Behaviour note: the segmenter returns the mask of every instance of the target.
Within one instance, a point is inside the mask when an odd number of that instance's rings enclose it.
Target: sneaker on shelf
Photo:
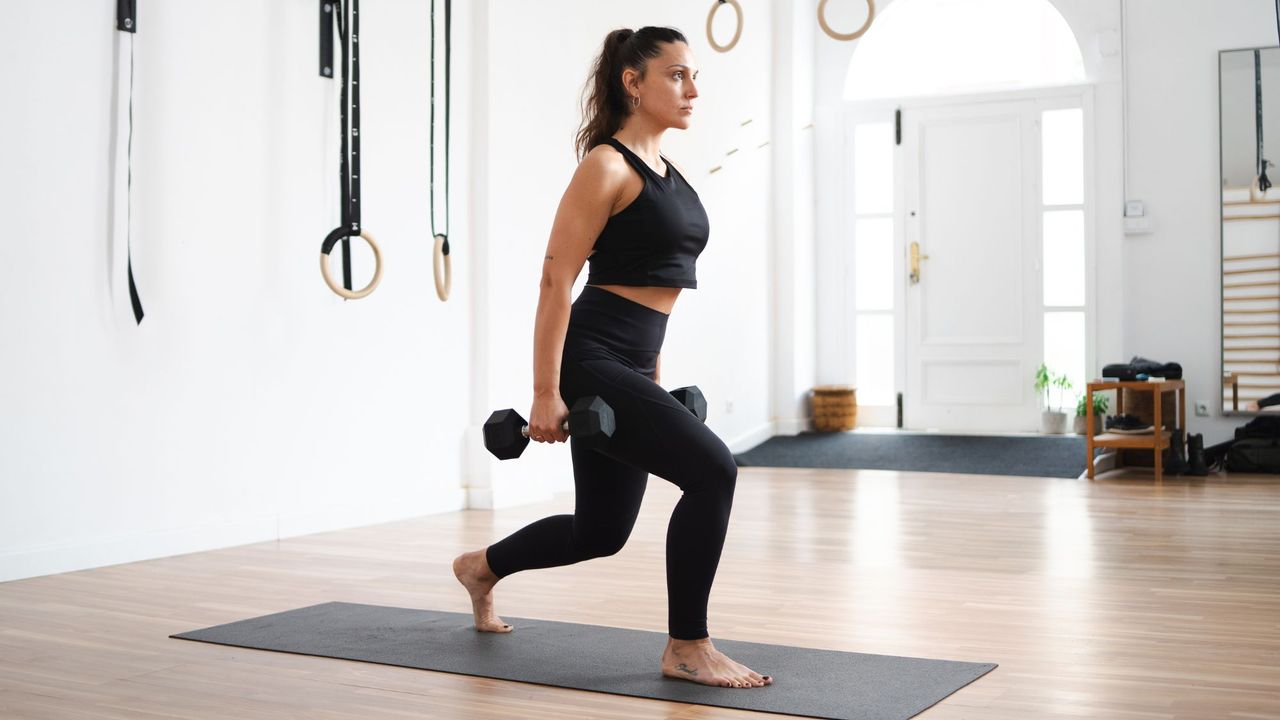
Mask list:
[[[1121,415],[1107,416],[1105,423],[1105,430],[1109,432],[1123,434],[1150,434],[1154,432],[1154,426],[1144,422],[1134,415],[1126,414]]]

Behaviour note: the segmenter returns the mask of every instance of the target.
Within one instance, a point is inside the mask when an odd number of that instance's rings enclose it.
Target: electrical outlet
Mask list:
[[[1196,402],[1194,408],[1195,415],[1199,417],[1209,417],[1209,409],[1207,403],[1201,402]]]

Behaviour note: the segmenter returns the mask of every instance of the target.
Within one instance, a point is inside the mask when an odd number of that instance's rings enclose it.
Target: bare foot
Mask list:
[[[663,676],[688,680],[698,683],[722,687],[762,687],[772,683],[771,676],[763,676],[734,661],[715,649],[709,638],[698,640],[680,640],[669,637],[661,662]]]
[[[492,589],[499,579],[488,566],[484,549],[463,554],[454,559],[452,565],[454,574],[470,595],[473,605],[473,612],[476,630],[484,632],[511,632],[513,628],[496,615],[493,609],[493,596]]]

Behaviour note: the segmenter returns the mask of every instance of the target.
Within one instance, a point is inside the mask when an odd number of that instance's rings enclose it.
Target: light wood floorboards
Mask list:
[[[745,468],[740,473],[733,518],[711,601],[712,636],[871,653],[999,663],[1000,667],[919,716],[930,720],[1071,717],[1121,720],[1280,719],[1280,481],[1256,477],[1168,478],[1157,488],[1148,474],[1110,475],[1089,481],[895,472]],[[231,648],[169,639],[169,634],[333,600],[469,612],[467,599],[450,574],[449,561],[547,514],[573,511],[572,494],[544,504],[495,512],[466,511],[353,530],[0,584],[0,718],[116,718],[466,718],[757,718],[759,714],[360,663]],[[663,631],[665,626],[664,538],[678,490],[653,477],[630,544],[618,555],[572,566],[516,574],[497,586],[497,609],[505,615]],[[786,683],[787,667],[754,668]]]

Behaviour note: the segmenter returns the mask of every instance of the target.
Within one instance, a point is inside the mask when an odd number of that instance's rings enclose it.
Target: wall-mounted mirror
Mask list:
[[[1222,376],[1223,412],[1228,413],[1280,412],[1280,47],[1223,51],[1219,54],[1221,195]]]

